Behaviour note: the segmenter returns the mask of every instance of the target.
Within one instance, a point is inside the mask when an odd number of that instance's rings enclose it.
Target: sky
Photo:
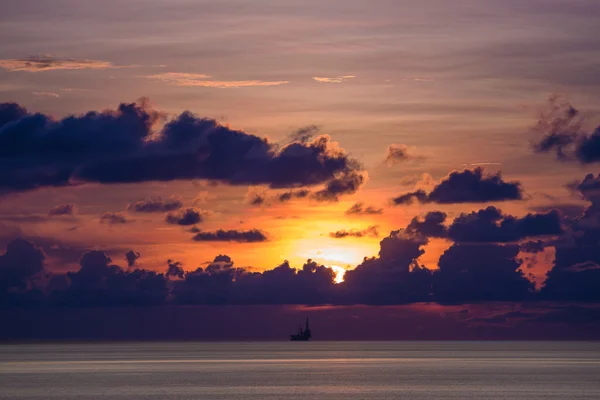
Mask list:
[[[42,281],[82,268],[84,252],[118,266],[173,273],[168,279],[188,281],[184,274],[214,266],[257,273],[288,265],[321,274],[320,265],[332,269],[341,282],[343,270],[355,270],[342,292],[352,285],[369,286],[358,300],[346,293],[333,296],[341,303],[400,303],[435,299],[439,301],[524,300],[518,290],[540,294],[552,268],[556,273],[543,300],[587,300],[599,288],[600,234],[596,231],[600,151],[600,81],[599,2],[592,0],[515,0],[403,1],[141,0],[86,2],[73,0],[0,1],[0,104],[0,162],[5,174],[0,180],[0,248],[6,248],[5,276],[12,276],[10,244],[19,236],[43,253],[43,265],[25,278],[44,270]],[[373,295],[387,291],[373,275],[391,265],[400,265],[403,274],[419,269],[437,272],[438,286],[413,297]],[[496,270],[480,272],[476,264],[495,254],[500,260]],[[468,284],[457,278],[462,268],[474,274]],[[17,243],[12,250],[31,251],[27,244]],[[515,275],[504,283],[503,267]],[[567,273],[571,287],[559,287]],[[328,296],[308,302],[329,302]]]

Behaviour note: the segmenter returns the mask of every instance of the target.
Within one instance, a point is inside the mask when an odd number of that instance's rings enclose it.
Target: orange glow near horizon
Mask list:
[[[342,239],[320,239],[304,239],[293,241],[293,253],[300,259],[304,260],[311,259],[325,265],[335,265],[350,266],[354,267],[362,262],[365,256],[370,257],[378,254],[379,248],[379,243],[380,239],[368,239],[362,238],[362,240]]]
[[[342,283],[344,280],[344,276],[347,270],[342,267],[335,265],[330,265],[326,267],[332,269],[335,273],[336,274],[334,280],[336,284]]]

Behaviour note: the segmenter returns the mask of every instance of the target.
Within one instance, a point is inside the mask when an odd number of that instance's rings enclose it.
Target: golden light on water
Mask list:
[[[337,284],[342,283],[344,280],[344,276],[347,270],[342,267],[335,265],[326,266],[331,269],[335,272],[335,276],[334,281]]]

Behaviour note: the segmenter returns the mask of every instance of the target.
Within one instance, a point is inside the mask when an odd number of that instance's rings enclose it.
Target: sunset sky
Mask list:
[[[54,273],[78,270],[82,253],[102,249],[117,265],[127,265],[124,254],[131,250],[141,256],[133,262],[144,269],[165,272],[168,260],[181,262],[187,272],[207,265],[222,253],[250,271],[270,270],[286,261],[300,269],[308,258],[328,267],[355,268],[366,257],[378,257],[382,239],[435,211],[443,212],[447,228],[456,217],[494,206],[506,216],[549,215],[556,208],[562,229],[539,230],[488,242],[521,243],[534,239],[545,242],[540,251],[520,248],[521,271],[540,288],[555,262],[555,246],[595,201],[591,191],[600,188],[598,135],[594,131],[600,122],[600,79],[599,2],[595,0],[473,0],[373,1],[253,0],[209,1],[199,0],[145,0],[115,1],[44,0],[3,3],[0,19],[0,103],[18,103],[0,109],[0,237],[0,249],[19,236],[44,251],[46,268]],[[425,234],[418,264],[436,271],[440,257],[453,243],[479,241],[477,230],[462,236],[450,229],[448,234]],[[541,143],[554,134],[580,135],[567,144]],[[209,138],[212,129],[229,136],[221,141]],[[589,261],[600,260],[595,241]],[[589,173],[595,188],[582,185]]]

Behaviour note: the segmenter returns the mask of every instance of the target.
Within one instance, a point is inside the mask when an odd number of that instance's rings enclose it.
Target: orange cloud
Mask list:
[[[118,68],[110,62],[106,61],[68,58],[60,58],[49,56],[33,56],[28,58],[18,59],[6,59],[0,60],[0,68],[13,72],[16,71],[35,72],[39,72],[55,70],[69,70],[92,69],[99,69]]]
[[[198,73],[165,72],[167,73],[154,74],[143,76],[144,78],[151,79],[176,86],[191,87],[229,88],[252,87],[273,86],[277,86],[289,83],[289,81],[272,81],[252,80],[226,81],[208,80],[214,77],[209,75]]]
[[[313,81],[314,80],[320,83],[341,83],[349,79],[353,79],[357,76],[349,75],[345,75],[347,76],[327,77],[313,77]]]
[[[35,96],[42,97],[53,97],[57,98],[61,96],[57,93],[51,92],[33,92],[31,93]]]

